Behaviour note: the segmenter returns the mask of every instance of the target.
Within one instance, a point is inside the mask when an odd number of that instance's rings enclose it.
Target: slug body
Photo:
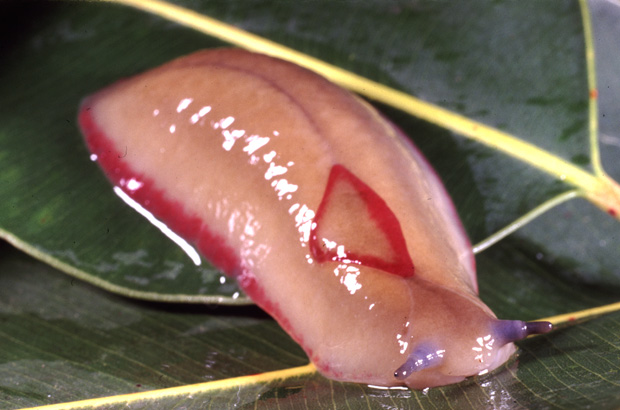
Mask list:
[[[450,200],[432,169],[407,139],[368,104],[317,75],[288,62],[239,50],[220,49],[197,52],[106,88],[83,102],[78,120],[88,146],[112,182],[199,249],[205,257],[229,275],[301,345],[320,372],[333,379],[386,386],[401,385],[423,388],[453,383],[499,366],[516,350],[511,342],[529,333],[547,331],[548,325],[499,320],[478,297],[474,261],[471,249]]]

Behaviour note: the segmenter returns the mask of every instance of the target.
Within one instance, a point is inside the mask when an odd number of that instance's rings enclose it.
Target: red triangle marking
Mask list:
[[[337,164],[332,167],[324,194],[316,214],[310,238],[310,250],[315,260],[320,263],[328,261],[350,262],[382,270],[403,277],[413,276],[414,269],[398,219],[390,209],[385,201],[371,188],[342,165]]]

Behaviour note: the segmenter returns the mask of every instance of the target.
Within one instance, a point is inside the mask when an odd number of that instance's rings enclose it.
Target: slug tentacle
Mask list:
[[[423,344],[411,352],[405,363],[398,368],[394,373],[394,377],[399,380],[403,380],[410,376],[412,373],[438,366],[442,363],[445,350],[435,349],[427,344]]]
[[[543,321],[537,322],[527,322],[516,320],[499,320],[495,326],[495,333],[501,344],[505,344],[524,339],[525,338],[531,335],[538,334],[543,334],[551,331],[553,327],[551,323]]]

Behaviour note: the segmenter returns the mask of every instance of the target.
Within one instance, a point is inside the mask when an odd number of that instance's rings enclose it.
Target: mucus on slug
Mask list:
[[[88,147],[110,180],[199,250],[228,275],[236,278],[247,295],[274,317],[306,351],[322,374],[333,379],[385,386],[406,385],[415,389],[449,384],[502,365],[515,350],[512,340],[550,330],[550,324],[499,320],[477,296],[477,286],[471,247],[448,195],[434,171],[406,137],[365,102],[314,73],[284,61],[236,49],[202,50],[113,85],[83,100],[78,119]],[[121,186],[120,179],[142,181],[135,190]]]

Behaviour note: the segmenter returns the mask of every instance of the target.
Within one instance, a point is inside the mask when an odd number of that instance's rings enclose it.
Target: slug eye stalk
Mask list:
[[[494,332],[498,341],[502,344],[508,343],[524,339],[531,335],[547,333],[552,330],[553,326],[550,322],[527,322],[516,320],[499,320],[494,327]]]
[[[442,363],[445,350],[438,350],[426,345],[422,345],[414,350],[409,356],[405,363],[398,368],[394,373],[394,377],[399,380],[403,380],[413,373],[421,370],[438,366]]]

